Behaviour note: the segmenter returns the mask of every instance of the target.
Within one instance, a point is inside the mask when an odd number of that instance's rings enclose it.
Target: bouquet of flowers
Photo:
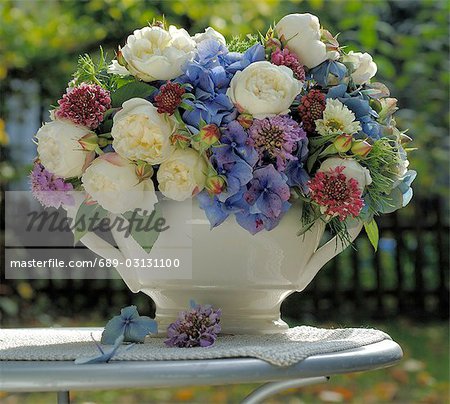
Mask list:
[[[397,107],[386,86],[372,80],[378,68],[368,53],[347,52],[339,44],[337,38],[321,27],[318,18],[310,14],[292,14],[284,17],[266,33],[233,39],[227,43],[223,35],[211,28],[192,36],[185,30],[157,22],[135,31],[119,49],[114,60],[108,63],[102,53],[99,63],[86,56],[80,57],[78,68],[65,93],[51,112],[51,121],[43,125],[36,135],[38,156],[31,176],[32,192],[45,206],[57,206],[70,203],[70,190],[84,190],[88,196],[80,209],[94,205],[103,212],[121,215],[139,207],[151,211],[157,202],[156,190],[169,199],[179,201],[194,197],[214,228],[231,216],[244,228],[253,234],[274,229],[289,209],[298,209],[304,225],[298,232],[303,234],[317,221],[323,221],[331,231],[345,239],[348,220],[358,220],[364,224],[372,244],[376,247],[378,234],[373,216],[391,212],[406,205],[412,197],[411,185],[416,173],[408,168],[406,144],[412,139],[397,128],[393,115]]]

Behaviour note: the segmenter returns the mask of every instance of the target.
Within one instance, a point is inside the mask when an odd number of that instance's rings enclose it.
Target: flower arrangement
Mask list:
[[[404,207],[412,197],[411,184],[417,174],[408,168],[406,144],[412,139],[397,128],[393,115],[397,107],[386,86],[372,80],[378,68],[369,54],[345,50],[329,32],[321,27],[317,17],[309,14],[292,14],[284,17],[264,35],[250,35],[244,39],[233,38],[228,44],[222,34],[209,27],[202,33],[192,36],[185,30],[158,21],[131,34],[110,64],[102,54],[98,64],[87,56],[80,57],[78,69],[56,108],[51,111],[51,121],[43,125],[36,135],[38,156],[31,176],[32,192],[46,207],[67,204],[70,190],[84,190],[89,196],[89,204],[97,203],[101,209],[120,215],[137,208],[151,210],[157,201],[156,190],[171,200],[181,201],[195,197],[214,229],[231,216],[244,228],[253,234],[274,229],[289,209],[298,209],[305,226],[298,233],[304,233],[317,221],[323,221],[331,231],[345,239],[347,222],[356,219],[364,224],[372,244],[376,247],[378,231],[372,217]],[[44,191],[59,191],[50,196]]]

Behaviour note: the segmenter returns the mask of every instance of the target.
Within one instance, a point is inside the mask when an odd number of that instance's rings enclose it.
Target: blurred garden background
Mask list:
[[[449,403],[449,332],[448,328],[449,220],[449,2],[444,0],[304,0],[209,0],[162,1],[124,0],[65,1],[61,0],[1,0],[0,5],[0,186],[3,191],[28,189],[27,177],[36,150],[32,139],[42,122],[48,120],[48,106],[54,104],[64,91],[75,69],[79,54],[88,53],[96,60],[101,45],[110,58],[133,30],[163,16],[172,24],[185,27],[192,35],[211,25],[229,38],[257,31],[265,32],[270,24],[286,14],[296,12],[310,12],[319,16],[322,25],[334,34],[340,33],[339,42],[350,50],[370,52],[378,66],[377,80],[385,83],[400,103],[396,118],[401,129],[408,129],[418,150],[411,153],[411,167],[419,172],[413,185],[415,197],[408,207],[397,213],[377,220],[381,231],[380,248],[375,255],[364,236],[356,242],[357,250],[349,249],[325,267],[304,293],[292,295],[283,305],[283,316],[292,324],[306,324],[324,326],[368,326],[383,329],[401,344],[405,352],[405,360],[395,368],[366,374],[335,377],[328,385],[305,389],[303,393],[291,390],[271,402],[352,402]],[[141,314],[152,314],[154,309],[146,296],[129,292],[122,280],[6,280],[4,276],[4,245],[1,249],[2,280],[0,286],[0,313],[2,327],[103,325],[126,304],[136,304]],[[72,396],[74,402],[119,403],[149,402],[236,402],[251,390],[250,386],[143,391],[77,393]],[[43,394],[24,395],[1,394],[0,403],[49,402],[54,398]]]

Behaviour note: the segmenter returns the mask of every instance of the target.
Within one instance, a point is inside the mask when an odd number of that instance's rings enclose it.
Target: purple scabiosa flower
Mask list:
[[[276,170],[272,164],[255,170],[253,178],[249,183],[248,191],[244,193],[244,200],[254,208],[249,211],[252,213],[260,213],[271,219],[275,219],[279,217],[283,210],[283,203],[288,201],[290,194],[289,187],[286,182],[287,178]]]
[[[66,183],[63,178],[57,176],[45,169],[41,163],[36,163],[30,175],[31,190],[34,197],[44,206],[58,208],[63,204],[68,205],[72,205],[74,202],[73,196],[68,193],[74,189],[71,183]]]
[[[68,88],[62,99],[58,101],[59,107],[55,112],[55,117],[62,119],[67,119],[78,125],[82,125],[92,129],[96,129],[103,120],[105,111],[110,108],[111,104],[110,93],[97,85],[82,83],[79,86]]]
[[[284,173],[287,177],[287,184],[291,187],[295,186],[299,187],[304,194],[308,194],[308,188],[307,183],[310,179],[310,177],[306,170],[306,165],[307,159],[309,155],[308,144],[308,139],[303,139],[297,143],[296,159],[289,162],[286,167]]]
[[[239,122],[235,120],[229,123],[226,128],[222,131],[222,135],[220,139],[221,144],[217,146],[212,150],[215,158],[219,164],[223,164],[232,163],[243,159],[248,164],[253,167],[258,159],[258,154],[252,144],[253,143],[244,129]]]
[[[187,348],[194,347],[207,347],[213,345],[221,328],[220,324],[221,309],[214,310],[211,305],[201,305],[191,302],[191,310],[180,313],[178,318],[174,323],[170,324],[167,330],[167,334],[168,338],[164,341],[167,346],[172,347],[183,347]]]
[[[282,172],[286,167],[286,162],[297,159],[292,154],[297,142],[306,138],[306,134],[299,124],[287,115],[269,117],[261,120],[255,119],[249,130],[249,134],[259,155],[259,164],[262,165],[265,163],[275,163],[277,170]]]

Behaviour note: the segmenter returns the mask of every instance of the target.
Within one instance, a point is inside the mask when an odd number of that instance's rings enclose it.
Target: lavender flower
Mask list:
[[[207,347],[213,345],[217,337],[221,330],[220,324],[221,309],[215,310],[209,305],[201,305],[191,302],[191,309],[186,312],[181,312],[178,319],[168,327],[167,333],[168,337],[164,342],[168,347]]]
[[[50,207],[59,208],[61,204],[72,205],[74,202],[73,196],[68,193],[74,189],[71,183],[66,183],[63,178],[57,176],[45,169],[41,163],[36,163],[33,168],[32,172],[30,174],[31,190],[34,197],[45,207]]]
[[[260,120],[256,119],[253,123],[249,130],[250,136],[259,155],[259,164],[262,165],[265,163],[275,163],[277,170],[282,172],[286,167],[286,162],[297,159],[292,154],[297,142],[306,138],[306,134],[299,124],[288,116],[284,115],[271,117]]]

